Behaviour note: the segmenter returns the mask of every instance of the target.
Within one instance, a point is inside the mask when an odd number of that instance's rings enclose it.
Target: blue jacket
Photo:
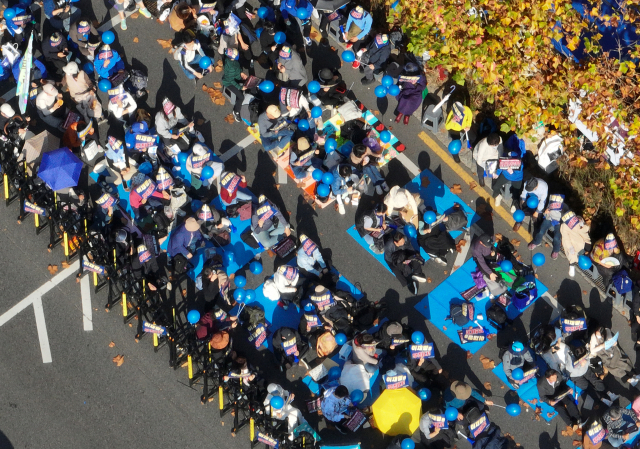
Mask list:
[[[352,23],[353,23],[359,27],[362,31],[357,37],[359,41],[363,39],[367,36],[371,29],[372,23],[372,17],[369,13],[365,11],[362,18],[358,19],[354,19],[350,13],[348,16],[348,20],[344,29],[347,33]]]
[[[170,257],[174,257],[179,254],[181,254],[186,257],[190,254],[189,245],[193,239],[196,245],[201,241],[203,237],[200,231],[190,232],[186,229],[184,222],[183,224],[171,233],[168,248],[168,253]]]
[[[321,269],[323,269],[327,266],[320,252],[319,248],[315,249],[310,256],[306,254],[302,246],[297,250],[297,263],[299,267],[307,271],[311,272],[312,270],[316,270],[314,266],[317,262]]]
[[[297,17],[297,8],[303,8],[307,10],[309,16],[310,18],[313,11],[313,6],[306,0],[286,0],[281,3],[280,8],[282,15],[285,20],[289,20],[289,16]]]
[[[524,142],[521,146],[519,139],[514,135],[509,138],[505,144],[505,157],[517,157],[523,159],[525,155],[526,151],[524,148]],[[513,170],[513,173],[509,173],[508,171],[504,170],[497,170],[497,175],[501,174],[508,180],[513,182],[522,181],[523,177],[524,160],[519,170]]]
[[[96,74],[101,78],[108,78],[120,70],[124,70],[125,66],[119,55],[117,51],[112,50],[113,54],[111,58],[107,67],[103,67],[103,61],[96,59],[94,63],[94,69]]]
[[[20,28],[26,28],[27,22],[32,20],[32,15],[27,10],[28,6],[20,4],[13,7],[15,13],[15,17],[10,20],[6,20],[6,25],[9,32],[12,36],[15,36],[15,32]],[[27,16],[28,21],[24,23],[19,23],[18,19],[23,16]],[[23,36],[23,39],[28,39],[30,36]]]

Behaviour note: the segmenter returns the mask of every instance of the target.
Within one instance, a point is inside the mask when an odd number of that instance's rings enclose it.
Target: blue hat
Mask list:
[[[304,311],[307,312],[311,312],[315,310],[315,308],[313,304],[309,302],[307,302],[304,306]]]
[[[524,351],[524,347],[523,343],[517,341],[512,344],[512,350],[515,352],[519,352],[517,353]]]

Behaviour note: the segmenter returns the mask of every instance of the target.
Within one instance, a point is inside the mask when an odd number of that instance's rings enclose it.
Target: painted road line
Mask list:
[[[564,309],[557,301],[557,300],[550,295],[548,291],[541,296],[548,303],[550,307],[552,307],[553,311],[549,319],[549,323],[555,321],[561,314]]]
[[[278,177],[277,182],[280,186],[281,185],[287,184],[288,179],[288,175],[284,168],[277,164],[277,177]]]
[[[12,98],[16,96],[16,93],[17,91],[15,87],[9,91],[5,93],[2,97],[2,99],[6,101],[10,101]]]
[[[253,143],[255,140],[254,136],[249,135],[239,142],[230,149],[220,156],[220,158],[223,162],[227,162],[230,159],[238,154],[244,149]]]
[[[454,262],[453,267],[451,271],[452,273],[454,272],[463,265],[465,261],[469,251],[471,244],[472,237],[470,232],[466,232],[463,237],[467,242],[462,248],[460,253],[458,253]]]
[[[414,163],[403,153],[398,153],[396,157],[396,161],[397,160],[415,177],[419,175],[421,173],[419,167]]]
[[[92,314],[91,295],[90,280],[91,276],[84,276],[81,281],[81,293],[82,303],[83,325],[85,331],[93,331]]]
[[[464,170],[460,165],[455,162],[448,152],[443,149],[423,131],[417,136],[468,185],[476,181],[473,177]],[[492,195],[483,187],[477,186],[473,191],[479,194],[486,199],[498,215],[512,227],[515,223],[511,214],[501,206],[496,207]],[[521,226],[517,233],[527,242],[532,241],[532,236]]]
[[[42,355],[43,363],[51,363],[52,361],[51,353],[45,319],[42,301],[42,297],[34,298],[33,305],[38,336]]]
[[[116,14],[116,15],[99,27],[97,31],[101,32],[102,33],[113,28],[121,22],[120,14]],[[125,14],[125,18],[127,18],[137,11],[136,9],[135,11],[127,12]]]

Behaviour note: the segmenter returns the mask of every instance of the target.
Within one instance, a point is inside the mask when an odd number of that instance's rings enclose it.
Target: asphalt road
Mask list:
[[[123,324],[119,312],[104,313],[105,291],[91,297],[93,331],[84,331],[80,287],[71,276],[43,295],[41,315],[32,304],[0,326],[0,448],[159,447],[248,447],[248,431],[241,432],[234,438],[229,435],[229,415],[221,426],[215,401],[207,406],[199,405],[200,391],[188,388],[186,369],[170,370],[166,348],[154,354],[150,337],[134,342],[135,330]],[[355,208],[348,206],[346,216],[340,216],[331,208],[315,210],[304,200],[294,182],[276,185],[276,166],[256,143],[229,160],[227,166],[246,175],[254,194],[266,193],[289,216],[298,233],[304,233],[319,242],[338,270],[352,282],[360,282],[371,300],[385,298],[389,304],[389,315],[425,332],[427,339],[435,342],[440,360],[450,380],[466,380],[500,404],[507,389],[501,389],[501,381],[481,367],[480,354],[497,360],[498,348],[511,342],[514,337],[524,338],[534,325],[548,321],[553,309],[544,301],[540,300],[471,359],[413,308],[420,299],[447,277],[452,261],[446,269],[429,261],[424,270],[434,282],[422,285],[418,296],[412,297],[385,268],[372,259],[345,231],[354,223]],[[142,16],[135,20],[129,19],[126,33],[116,27],[117,49],[129,64],[149,70],[149,109],[153,111],[166,94],[188,114],[201,113],[206,122],[200,129],[217,154],[223,154],[247,136],[246,126],[236,123],[229,125],[222,118],[231,112],[231,105],[215,106],[201,90],[201,83],[190,82],[155,40],[172,38],[170,29]],[[47,253],[47,235],[35,236],[31,218],[20,225],[16,224],[17,206],[0,207],[0,317],[51,278],[48,264],[60,264],[63,258],[61,247]],[[562,257],[553,263],[547,256],[548,263],[539,270],[540,279],[561,305],[582,302],[593,317],[621,332],[620,343],[635,361],[626,320],[615,312],[580,275],[567,280],[568,264]],[[437,156],[418,136],[422,129],[413,118],[409,126],[395,125],[393,131],[407,148],[404,154],[419,170],[430,169],[448,185],[463,184],[462,199],[473,208],[486,209],[484,199],[468,188],[448,164]],[[493,408],[490,417],[524,447],[571,448],[572,440],[559,434],[562,429],[557,418],[550,424],[532,419],[532,411],[512,419],[500,408]],[[377,104],[371,87],[363,87],[359,82],[360,74],[347,66],[341,71],[359,99],[369,108],[384,112],[384,105]],[[394,160],[383,170],[390,185],[404,185],[413,177],[411,165]],[[310,76],[324,66],[339,66],[337,54],[313,47],[307,68]],[[497,214],[486,213],[478,226],[521,240]],[[107,8],[102,2],[79,2],[85,14],[104,22]],[[358,436],[364,447],[384,448],[386,444],[378,432],[370,429]],[[52,363],[42,363],[42,321],[50,349]],[[267,353],[256,354],[265,372],[271,373],[273,365]],[[633,395],[609,378],[606,383],[614,391]],[[392,99],[383,119],[389,125],[395,103]],[[263,276],[248,276],[250,288],[260,284]],[[327,442],[346,441],[326,432],[321,433]],[[526,262],[531,260],[524,240],[519,248]],[[124,363],[119,368],[111,361],[115,355],[124,355]],[[204,78],[207,85],[219,80],[220,73]],[[273,260],[263,258],[267,273],[273,270]],[[299,395],[295,405],[303,408],[305,395]],[[540,248],[548,257],[551,248]],[[491,390],[485,390],[486,381],[492,384]],[[621,398],[622,406],[630,401]]]

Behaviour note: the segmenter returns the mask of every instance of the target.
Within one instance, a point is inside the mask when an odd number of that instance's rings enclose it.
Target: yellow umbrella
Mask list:
[[[393,436],[401,434],[405,434],[412,435],[418,428],[421,415],[421,408],[422,402],[416,394],[409,388],[400,388],[402,389],[390,390],[386,389],[380,396],[372,406],[372,410],[376,426],[382,433]]]

